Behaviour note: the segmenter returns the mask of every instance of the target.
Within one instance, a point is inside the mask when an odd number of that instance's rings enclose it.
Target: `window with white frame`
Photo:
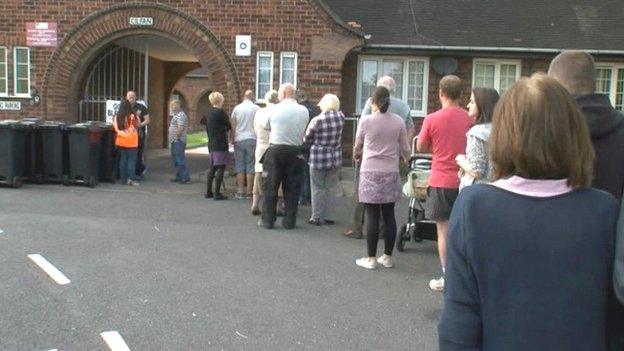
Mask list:
[[[273,88],[273,52],[267,52],[261,51],[257,53],[256,70],[256,100],[263,100],[267,92]]]
[[[27,47],[14,47],[13,54],[14,76],[14,95],[19,97],[30,96],[30,49]]]
[[[297,54],[293,52],[282,52],[280,56],[280,85],[286,83],[290,83],[296,86],[297,84]]]
[[[5,47],[0,47],[0,96],[8,96],[8,69],[7,48]]]
[[[504,94],[520,78],[521,68],[520,61],[514,60],[501,60],[475,59],[473,62],[473,87],[483,87],[496,89],[500,95]]]
[[[616,109],[624,112],[624,63],[615,64],[596,63],[596,92],[598,93],[607,95]]]
[[[383,76],[390,76],[394,78],[396,85],[392,95],[406,102],[410,107],[412,116],[425,116],[427,112],[427,95],[429,63],[429,58],[360,56],[358,70],[356,109],[360,114],[367,100],[371,95],[376,86],[377,80]]]

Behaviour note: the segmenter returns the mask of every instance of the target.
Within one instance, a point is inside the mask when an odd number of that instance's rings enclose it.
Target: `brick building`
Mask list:
[[[342,64],[346,54],[355,47],[363,44],[363,35],[339,20],[328,8],[318,1],[297,0],[243,1],[238,0],[133,2],[105,1],[59,1],[49,2],[8,0],[0,3],[0,115],[2,119],[37,116],[53,120],[79,121],[106,118],[106,100],[119,99],[123,91],[130,89],[137,91],[139,98],[147,101],[152,121],[150,147],[164,147],[168,112],[166,106],[176,84],[191,71],[203,67],[206,86],[194,93],[201,99],[203,91],[220,90],[227,97],[226,108],[232,108],[247,88],[257,91],[259,95],[282,82],[291,81],[306,88],[315,98],[326,92],[341,93]],[[56,26],[57,45],[53,46],[28,46],[26,27],[30,21],[43,28]],[[236,54],[236,38],[239,34],[250,36],[251,51],[247,57]],[[36,94],[41,100],[32,99]]]
[[[246,89],[253,89],[260,98],[265,91],[289,80],[304,90],[316,101],[327,91],[341,96],[343,109],[348,116],[359,114],[377,79],[383,75],[392,75],[399,84],[394,94],[409,103],[415,121],[439,107],[436,85],[445,73],[457,74],[465,81],[465,100],[472,86],[490,86],[504,93],[519,77],[546,70],[551,59],[564,48],[588,49],[598,61],[598,91],[609,95],[617,109],[624,110],[624,10],[611,0],[578,1],[558,0],[517,4],[509,1],[371,0],[236,0],[133,2],[105,1],[61,1],[49,2],[9,0],[0,3],[0,118],[35,116],[72,122],[106,118],[105,100],[120,98],[123,90],[134,89],[148,103],[152,120],[150,146],[164,147],[168,112],[166,107],[168,99],[180,97],[194,124],[208,105],[206,93],[215,90],[225,93],[227,109],[233,107]],[[57,45],[47,47],[28,45],[26,26],[32,22],[56,24]],[[243,57],[237,51],[237,35],[241,43],[251,49]],[[350,132],[348,128],[345,137],[348,145]]]

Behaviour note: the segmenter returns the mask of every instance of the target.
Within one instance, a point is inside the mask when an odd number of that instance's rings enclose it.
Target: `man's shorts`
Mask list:
[[[454,189],[448,188],[427,187],[427,197],[425,205],[425,217],[428,219],[439,222],[447,221],[450,217],[451,211],[459,192],[457,188]]]
[[[241,141],[235,142],[234,147],[235,166],[235,170],[237,174],[246,174],[250,175],[255,174],[255,155],[256,139],[247,139]]]

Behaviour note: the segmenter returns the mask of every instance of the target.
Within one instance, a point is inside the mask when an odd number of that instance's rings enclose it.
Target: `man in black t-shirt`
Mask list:
[[[136,175],[141,177],[145,174],[146,168],[144,160],[144,154],[145,142],[147,134],[147,126],[150,122],[149,114],[146,106],[137,102],[137,97],[135,91],[128,91],[126,95],[126,99],[130,102],[132,111],[139,120],[140,121],[139,134],[139,141],[138,154],[136,166]]]

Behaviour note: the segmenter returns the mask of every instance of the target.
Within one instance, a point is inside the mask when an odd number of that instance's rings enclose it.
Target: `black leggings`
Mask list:
[[[384,237],[384,245],[385,243],[384,252],[387,255],[392,255],[394,245],[397,231],[394,210],[395,203],[379,204],[367,204],[365,206],[365,222],[369,257],[375,257],[377,252],[377,245],[379,238],[379,222],[381,216],[383,218],[385,224]]]
[[[213,179],[215,182],[214,193],[220,194],[220,192],[223,181],[225,169],[226,165],[220,165],[216,166],[212,164],[208,171],[207,176],[207,194],[212,193],[213,183]]]

